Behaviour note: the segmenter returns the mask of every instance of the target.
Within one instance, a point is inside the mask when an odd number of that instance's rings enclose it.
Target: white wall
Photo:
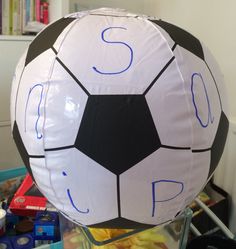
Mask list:
[[[0,37],[0,169],[15,167],[23,165],[22,161],[17,150],[12,138],[11,134],[10,121],[10,99],[11,83],[16,65],[19,58],[29,43],[30,37],[23,37],[19,39],[14,39],[14,37],[8,37]]]
[[[70,0],[70,11],[73,11],[75,5],[79,10],[87,9],[91,9],[103,7],[108,7],[121,8],[138,13],[149,14],[154,10],[156,9],[158,2],[159,1],[153,0],[103,0],[88,0],[90,1],[84,0]],[[152,12],[155,13],[155,11]]]
[[[235,151],[236,145],[236,119],[231,117],[230,121],[229,134],[226,145],[226,148],[222,157],[222,159],[219,165],[215,174],[214,175],[214,182],[225,190],[230,194],[231,205],[230,220],[230,227],[233,233],[236,234],[236,180],[235,182],[236,176],[236,169],[235,165],[236,159],[236,155]]]

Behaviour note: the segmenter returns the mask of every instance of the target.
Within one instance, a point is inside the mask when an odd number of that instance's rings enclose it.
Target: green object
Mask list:
[[[12,169],[5,170],[1,170],[0,173],[0,182],[7,180],[11,178],[12,178],[25,175],[27,171],[25,167],[21,167]]]

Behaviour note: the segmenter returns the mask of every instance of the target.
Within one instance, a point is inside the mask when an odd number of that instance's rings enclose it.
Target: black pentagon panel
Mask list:
[[[68,26],[73,20],[74,22],[75,18],[61,18],[47,27],[37,36],[36,37],[29,46],[28,52],[26,57],[25,66],[29,63],[39,55],[48,49],[52,47],[58,37],[67,25]]]
[[[211,149],[211,159],[210,168],[209,172],[208,177],[210,177],[216,168],[219,162],[223,152],[227,137],[229,127],[229,123],[228,119],[224,113],[222,111],[217,132]]]
[[[152,117],[145,98],[143,95],[93,95],[89,96],[76,140],[75,147],[92,159],[112,172],[118,175],[125,171],[155,151],[161,146],[159,137],[156,130]]]
[[[156,225],[153,225],[145,224],[133,221],[123,218],[119,217],[121,218],[118,218],[114,219],[99,223],[92,225],[88,225],[88,227],[95,228],[101,228],[118,229],[147,229],[152,228]]]
[[[33,176],[32,171],[30,167],[29,158],[29,156],[26,149],[24,145],[21,137],[19,131],[18,126],[15,120],[13,127],[13,138],[14,140],[21,157],[28,171],[33,179],[34,179]]]
[[[188,32],[174,25],[164,21],[160,20],[150,20],[165,30],[176,43],[187,50],[191,52],[203,60],[204,60],[204,54],[202,46],[199,40],[191,34]]]

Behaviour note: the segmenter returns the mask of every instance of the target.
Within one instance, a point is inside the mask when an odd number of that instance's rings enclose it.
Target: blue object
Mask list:
[[[0,238],[0,248],[10,249],[14,249],[12,246],[10,239],[7,237],[2,237],[4,238]]]
[[[23,165],[22,167],[9,169],[5,170],[0,170],[0,183],[4,182],[6,180],[20,176],[24,176],[27,172],[26,168]],[[3,237],[1,238],[0,239],[0,243],[3,243],[3,247],[5,245],[7,246],[6,249],[15,249],[12,244],[8,237]],[[63,241],[58,241],[58,242],[48,245],[48,248],[53,249],[63,249]],[[28,248],[21,247],[20,249],[22,248],[26,249]],[[19,249],[19,247],[17,248]]]
[[[12,238],[11,238],[13,249],[32,249],[34,247],[33,236],[30,234],[24,234],[22,235],[16,236]]]
[[[0,182],[1,182],[8,179],[14,178],[16,177],[25,175],[27,172],[26,168],[25,167],[22,167],[13,169],[5,170],[1,170],[0,173]]]
[[[19,222],[20,219],[18,218],[20,217],[10,212],[8,211],[10,210],[7,210],[6,219],[6,230],[8,230],[13,229],[15,225]]]
[[[59,221],[58,213],[56,212],[41,211],[37,213],[36,216],[34,223],[34,240],[50,240],[54,242],[58,241],[60,240]]]

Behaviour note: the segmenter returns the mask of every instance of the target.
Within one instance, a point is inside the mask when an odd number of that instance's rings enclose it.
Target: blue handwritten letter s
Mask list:
[[[126,28],[122,27],[111,27],[104,29],[101,34],[101,38],[105,43],[112,44],[122,44],[120,45],[125,46],[129,49],[130,55],[130,60],[128,65],[123,69],[119,71],[113,72],[104,72],[98,69],[96,68],[98,67],[93,66],[93,70],[98,73],[104,75],[113,75],[120,74],[128,70],[130,67],[133,61],[133,51],[132,49],[127,43],[119,41],[110,41],[106,40],[104,36],[106,31],[113,29],[120,29],[127,30]]]

